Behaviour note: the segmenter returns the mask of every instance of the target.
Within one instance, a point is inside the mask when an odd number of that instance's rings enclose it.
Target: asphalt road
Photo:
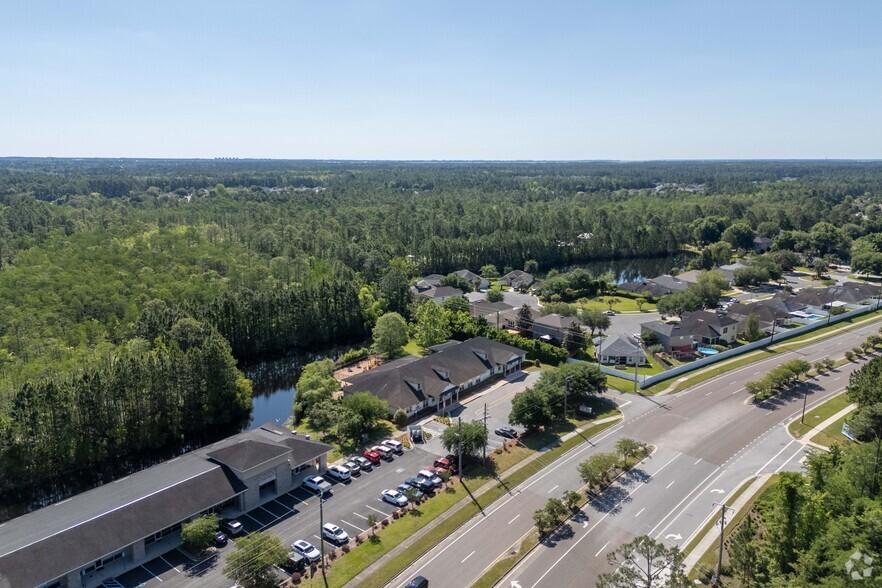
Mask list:
[[[798,390],[763,405],[750,404],[743,383],[757,378],[776,365],[798,357],[812,362],[823,357],[838,356],[878,330],[878,323],[847,332],[795,351],[783,353],[731,371],[675,395],[655,399],[628,395],[615,395],[620,402],[632,401],[624,407],[625,421],[579,447],[516,488],[413,565],[391,585],[400,587],[415,575],[425,575],[434,586],[468,587],[497,558],[506,555],[518,539],[532,528],[531,514],[551,497],[560,497],[564,491],[581,487],[575,465],[597,451],[611,451],[617,439],[628,436],[653,444],[658,450],[628,477],[615,485],[585,509],[585,519],[570,524],[569,533],[535,550],[501,585],[510,587],[512,580],[524,588],[536,586],[594,586],[598,574],[608,570],[605,555],[620,544],[645,533],[671,544],[684,545],[715,511],[714,502],[724,499],[749,477],[760,473],[799,469],[804,447],[790,438],[782,426],[802,409],[802,394]],[[844,388],[856,364],[850,364],[806,384],[808,407],[817,404]]]

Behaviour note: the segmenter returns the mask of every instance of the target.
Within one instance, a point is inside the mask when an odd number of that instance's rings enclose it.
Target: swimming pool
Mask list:
[[[820,319],[824,317],[822,315],[814,314],[807,314],[804,318],[811,321],[815,321]]]
[[[719,351],[711,348],[703,347],[699,347],[697,350],[701,353],[705,355],[714,355],[719,353]]]

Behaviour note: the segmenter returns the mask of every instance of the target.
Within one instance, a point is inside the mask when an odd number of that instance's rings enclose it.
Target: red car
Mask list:
[[[363,457],[369,460],[372,464],[377,465],[380,463],[380,455],[374,451],[368,450],[363,453]]]
[[[434,467],[455,472],[457,468],[456,464],[451,462],[448,458],[439,458],[434,461]]]

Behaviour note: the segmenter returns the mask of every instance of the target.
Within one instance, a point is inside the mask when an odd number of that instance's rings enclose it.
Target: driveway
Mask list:
[[[629,337],[635,333],[641,333],[640,325],[647,322],[660,320],[660,314],[656,312],[645,312],[647,313],[623,314],[617,314],[610,317],[610,327],[606,334],[611,335],[618,334]]]

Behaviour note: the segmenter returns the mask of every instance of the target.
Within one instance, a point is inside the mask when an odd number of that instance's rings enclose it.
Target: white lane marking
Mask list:
[[[734,395],[740,392],[741,390],[739,389],[741,388],[737,389],[730,394],[730,395]]]
[[[559,486],[560,485],[555,485],[555,486],[551,488],[551,489],[546,492],[549,493],[550,493],[557,489]]]
[[[594,557],[597,558],[606,548],[609,544],[610,542],[608,541],[595,555]]]
[[[594,445],[584,444],[575,447],[555,460],[555,464],[547,470],[534,475],[536,479],[519,487],[522,492],[540,481],[578,456],[592,449],[602,441],[623,429],[624,425],[619,424],[610,428],[603,436],[591,440]],[[474,529],[503,508],[518,495],[512,495],[487,514],[487,516],[481,518],[470,527],[454,538],[443,548],[434,550],[432,557],[411,573],[419,573]],[[399,588],[403,587],[406,583],[400,583]]]
[[[365,520],[366,520],[369,518],[359,513],[353,511],[353,513],[354,515],[359,517]]]
[[[520,517],[520,514],[518,514],[507,523],[509,525],[513,523],[516,519]]]
[[[163,580],[158,576],[142,565],[140,567],[146,571],[154,578],[160,581],[161,582],[163,582]]]
[[[705,482],[709,479],[717,472],[721,469],[719,466],[713,471],[689,493],[651,530],[647,535],[652,535],[662,523],[676,511],[691,495],[699,490],[703,486]]]
[[[668,489],[675,483],[675,481],[671,481],[666,487],[665,489],[667,490]]]
[[[340,519],[343,523],[348,525],[354,528],[360,530],[358,531],[363,532],[366,530],[362,528],[349,522],[344,519]]]
[[[178,573],[182,573],[180,571],[161,555],[158,557]]]
[[[635,514],[635,518],[640,516],[645,509],[645,507],[639,511],[639,512]]]
[[[370,506],[371,505],[364,505],[368,508],[384,516],[384,517],[388,516],[388,514],[380,510]]]
[[[776,459],[791,445],[796,441],[792,440],[786,445],[767,462],[761,467],[757,471],[753,476],[757,476],[768,466]]]
[[[474,549],[472,552],[461,561],[461,564],[465,563],[476,551]]]
[[[590,535],[591,532],[616,510],[616,508],[641,487],[648,482],[643,481],[627,494],[627,496],[621,500],[600,519],[581,537],[565,552],[561,556],[558,560],[549,567],[531,587],[535,588],[552,570],[558,564],[583,540]],[[679,452],[675,457],[661,467],[654,473],[650,475],[650,480],[676,459],[683,454]]]
[[[711,390],[711,391],[705,394],[704,396],[709,396],[714,393],[714,390]]]
[[[702,460],[702,458],[700,458],[694,462],[693,465],[695,465],[699,464]]]
[[[803,447],[800,447],[797,451],[796,453],[795,453],[778,467],[775,471],[775,473],[779,473],[787,464],[803,451]]]

